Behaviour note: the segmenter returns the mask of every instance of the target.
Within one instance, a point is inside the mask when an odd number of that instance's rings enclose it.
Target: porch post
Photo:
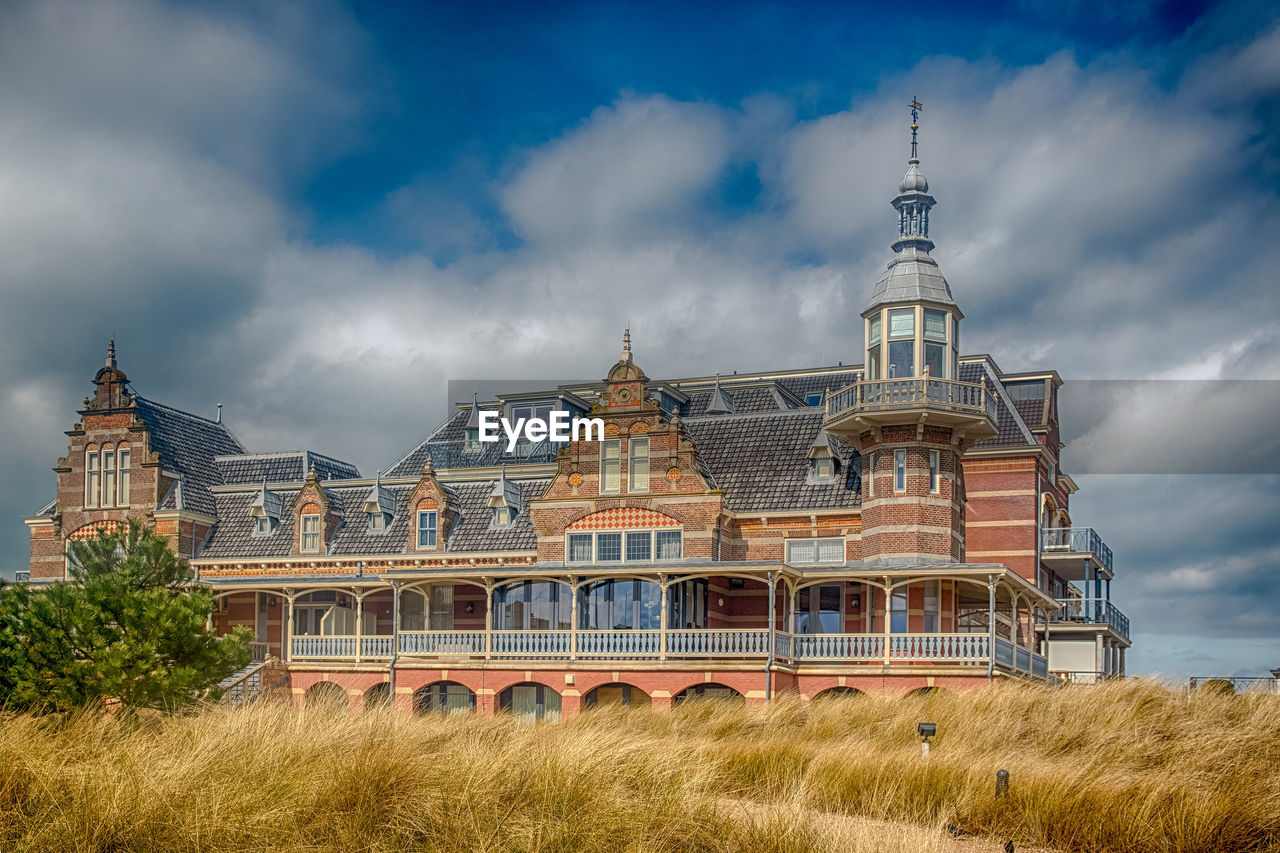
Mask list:
[[[576,576],[572,575],[568,577],[571,595],[570,641],[569,658],[570,662],[576,661],[576,657],[578,645],[578,584]]]
[[[294,601],[294,591],[290,588],[284,588],[286,600],[286,610],[284,622],[282,628],[282,656],[285,662],[289,662],[292,657],[292,628]]]
[[[398,581],[392,581],[393,601],[393,640],[391,654],[388,666],[388,679],[392,706],[394,707],[396,702],[396,666],[398,659],[400,640],[400,585]]]
[[[660,662],[666,662],[668,643],[669,601],[668,597],[669,579],[667,574],[660,574],[661,602],[660,606],[661,612],[660,618],[659,657]]]
[[[791,582],[788,586],[788,604],[787,625],[787,631],[794,637],[796,630],[796,609],[798,593],[796,584]],[[842,600],[842,614],[843,612],[843,598]]]
[[[1108,604],[1110,603],[1110,589],[1111,579],[1106,577],[1105,582],[1105,599]]]
[[[771,569],[768,573],[769,617],[769,628],[767,638],[768,646],[766,668],[766,692],[765,699],[766,703],[771,702],[772,690],[772,674],[775,655],[776,629],[776,574]]]
[[[1122,646],[1119,649],[1119,675],[1123,677],[1126,673],[1125,662],[1125,658],[1126,648]]]
[[[889,576],[884,576],[883,599],[884,603],[883,638],[884,647],[883,651],[884,659],[884,664],[886,668],[890,665],[891,645],[891,625],[892,607],[890,586],[891,582]]]
[[[1095,671],[1101,675],[1105,676],[1104,655],[1105,643],[1105,639],[1100,632],[1095,638]]]
[[[491,659],[492,653],[492,634],[493,612],[493,582],[487,579],[485,581],[486,596],[484,654],[485,661]]]
[[[1018,608],[1020,597],[1015,591],[1011,598],[1011,614],[1010,641],[1015,647],[1019,645],[1018,640],[1019,616],[1019,612]]]
[[[989,682],[993,681],[994,675],[995,649],[996,634],[995,627],[996,588],[994,575],[988,575],[989,598],[988,615],[989,624],[988,649],[988,666],[987,677]]]
[[[362,627],[363,605],[363,595],[358,588],[353,587],[353,594],[356,600],[355,633],[355,663],[360,664],[362,655]]]

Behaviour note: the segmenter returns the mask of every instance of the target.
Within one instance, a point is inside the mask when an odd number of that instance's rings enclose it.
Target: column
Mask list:
[[[578,620],[579,616],[578,597],[578,586],[576,576],[569,576],[568,579],[571,593],[570,638],[569,659],[571,663],[576,660],[578,637]]]
[[[988,646],[988,682],[992,681],[994,676],[995,648],[996,636],[995,623],[996,601],[996,587],[994,575],[988,575],[988,582],[989,593],[988,616],[989,625]]]
[[[1126,675],[1126,665],[1125,661],[1126,653],[1126,648],[1122,645],[1119,649],[1119,675],[1123,677]]]
[[[1101,676],[1106,674],[1104,657],[1105,651],[1105,638],[1101,633],[1097,633],[1095,641],[1096,642],[1095,651],[1095,672]]]
[[[284,621],[282,627],[282,647],[283,659],[287,662],[291,660],[292,656],[292,628],[294,600],[295,596],[291,589],[287,588],[284,591],[286,599],[286,611]]]
[[[891,579],[887,576],[883,578],[884,583],[883,598],[884,616],[883,620],[884,666],[888,667],[890,663],[891,645],[891,636],[892,596],[890,588]]]
[[[484,656],[485,660],[491,659],[492,655],[492,625],[494,620],[493,607],[493,586],[492,582],[486,580],[485,584],[486,594],[485,625]]]
[[[355,630],[355,663],[360,664],[362,656],[362,631],[363,601],[364,594],[356,588],[353,588],[353,595],[356,601]]]
[[[669,580],[667,575],[663,574],[660,577],[661,605],[659,648],[659,661],[666,662],[668,646],[668,630],[670,618],[669,607]]]

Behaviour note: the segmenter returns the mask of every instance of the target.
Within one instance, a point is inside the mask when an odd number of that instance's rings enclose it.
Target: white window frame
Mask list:
[[[650,440],[646,437],[629,439],[629,492],[636,493],[644,493],[649,491],[650,485]],[[643,448],[643,453],[636,452]]]
[[[254,536],[265,536],[273,532],[275,525],[275,521],[270,516],[260,516],[254,517]]]
[[[86,451],[85,476],[85,508],[95,508],[99,506],[99,497],[101,480],[98,450]]]
[[[301,553],[320,553],[320,513],[307,513],[300,516],[299,528],[300,532],[299,549]]]
[[[605,494],[617,494],[621,492],[621,478],[620,474],[621,456],[620,449],[621,443],[619,439],[609,439],[600,442],[600,493]]]
[[[831,456],[817,456],[812,460],[814,475],[819,478],[826,479],[832,478],[836,475],[835,459]]]
[[[802,538],[787,539],[785,545],[784,562],[789,565],[842,565],[846,563],[846,537],[832,537]],[[802,552],[812,548],[812,558],[807,558]],[[825,556],[823,550],[828,552]],[[835,558],[838,551],[838,559]]]
[[[933,494],[938,494],[940,490],[940,452],[936,450],[930,450],[929,455],[930,469],[929,473],[930,479],[930,492]]]
[[[438,540],[437,533],[438,516],[436,510],[418,510],[416,517],[416,540],[418,549],[435,548]],[[427,534],[425,538],[430,541],[424,542],[424,534]],[[424,520],[430,523],[424,524]]]
[[[101,452],[102,466],[102,494],[101,507],[114,507],[116,503],[116,479],[115,452],[114,448],[104,447]]]
[[[566,533],[564,545],[565,562],[573,564],[602,563],[613,565],[624,563],[635,565],[644,565],[658,563],[672,563],[683,559],[683,528],[641,528],[625,530],[570,531]],[[627,539],[638,534],[647,534],[649,538],[649,552],[650,556],[648,560],[631,560],[627,558]],[[620,560],[601,560],[598,539],[599,535],[613,535],[621,533]],[[658,534],[672,534],[679,535],[679,556],[666,558],[659,558]],[[586,559],[573,559],[572,538],[576,536],[590,537],[590,557]]]
[[[131,473],[131,452],[129,447],[120,447],[117,451],[118,484],[119,494],[116,505],[122,507],[130,507]]]
[[[384,534],[390,525],[390,520],[387,513],[381,512],[368,513],[368,529],[370,533],[379,535]]]
[[[499,527],[508,527],[514,522],[514,514],[509,506],[495,506],[493,509],[493,525]]]
[[[906,466],[906,449],[898,449],[894,451],[894,493],[906,492],[907,469]]]

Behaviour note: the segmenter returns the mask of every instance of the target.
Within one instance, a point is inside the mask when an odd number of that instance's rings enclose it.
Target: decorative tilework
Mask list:
[[[599,530],[664,528],[681,527],[680,523],[675,519],[658,512],[644,508],[622,507],[602,510],[582,518],[568,526],[568,530]]]

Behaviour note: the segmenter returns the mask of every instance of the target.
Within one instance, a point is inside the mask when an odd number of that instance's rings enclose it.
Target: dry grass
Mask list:
[[[764,708],[693,702],[670,713],[598,710],[556,725],[526,725],[507,717],[414,718],[394,713],[339,714],[261,706],[243,712],[211,708],[189,717],[130,719],[86,715],[68,721],[0,716],[0,850],[10,851],[185,850],[779,851],[988,851],[1004,838],[1063,851],[1183,851],[1280,849],[1280,696],[1178,695],[1157,685],[1130,682],[1067,690],[1008,687],[918,699],[863,697],[807,704],[785,697]],[[914,725],[924,718],[940,726],[930,760],[921,760]],[[994,773],[1001,767],[1012,773],[1010,796],[994,800]],[[956,841],[942,829],[949,822],[987,839]]]

